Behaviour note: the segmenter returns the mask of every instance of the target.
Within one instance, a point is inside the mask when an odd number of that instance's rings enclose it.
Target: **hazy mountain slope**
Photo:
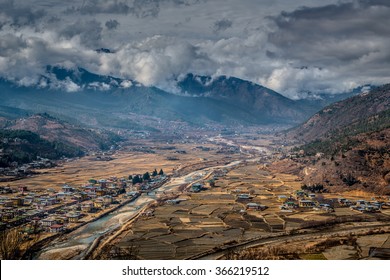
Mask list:
[[[317,109],[313,114],[317,112],[323,108],[332,104],[363,93],[369,91],[374,86],[368,85],[364,86],[360,86],[350,91],[345,92],[332,94],[326,93],[316,93],[318,94],[309,93],[303,98],[295,101],[303,106],[310,108]]]
[[[154,87],[146,87],[134,81],[120,79],[108,76],[99,76],[82,69],[68,70],[56,67],[47,67],[47,73],[36,87],[20,87],[6,81],[0,81],[0,97],[4,101],[1,105],[36,113],[47,113],[65,120],[82,123],[90,126],[144,130],[161,130],[162,122],[167,128],[171,127],[170,122],[193,126],[221,125],[225,126],[275,124],[296,124],[306,119],[317,107],[310,105],[303,105],[261,86],[235,78],[220,77],[207,84],[196,85],[196,77],[187,78],[187,83],[182,81],[181,87],[192,94],[179,95],[170,93]]]
[[[33,132],[37,134],[42,138],[51,142],[56,142],[79,148],[83,150],[106,149],[117,140],[119,140],[119,138],[110,132],[94,130],[81,127],[52,117],[47,114],[41,114],[39,115],[35,115],[19,119],[12,121],[8,124],[7,129],[12,130],[24,130]]]
[[[241,109],[251,112],[258,117],[269,122],[288,122],[292,123],[305,120],[316,108],[309,106],[301,106],[300,103],[287,98],[278,93],[260,85],[247,81],[232,77],[221,76],[213,79],[211,77],[188,74],[184,79],[178,82],[178,86],[183,93],[193,96],[205,97],[225,102]]]
[[[51,159],[58,159],[64,156],[69,157],[82,156],[86,151],[95,150],[106,150],[122,139],[115,134],[109,131],[87,128],[74,124],[69,123],[53,117],[45,113],[45,114],[32,115],[25,117],[13,118],[0,118],[0,167],[10,167],[14,161],[19,164],[28,163],[40,157]],[[7,107],[6,110],[12,112],[11,108]]]
[[[27,88],[14,88],[0,93],[7,106],[41,113],[46,112],[64,119],[73,118],[85,124],[93,126],[113,127],[144,130],[153,129],[131,119],[131,114],[148,117],[154,117],[158,119],[169,121],[182,121],[194,125],[202,125],[215,122],[225,124],[256,124],[266,122],[244,110],[236,108],[232,105],[207,98],[194,98],[179,96],[167,93],[155,88],[135,87],[131,89],[115,88],[107,91],[85,90],[73,93],[56,90],[42,90]],[[159,127],[157,119],[155,127]]]
[[[71,157],[79,156],[83,154],[81,150],[75,147],[64,144],[60,142],[51,142],[42,138],[37,134],[29,131],[19,130],[6,130],[0,129],[0,167],[4,168],[5,167],[15,166],[15,163],[20,164],[28,163],[35,160],[39,157],[51,159],[60,159],[62,156]]]
[[[372,116],[390,109],[390,84],[375,88],[368,93],[361,94],[333,104],[323,109],[303,124],[298,127],[291,130],[287,133],[288,136],[307,142],[326,137],[331,137],[332,134],[340,130],[350,129],[349,126],[354,125],[357,130],[360,122],[362,125]]]

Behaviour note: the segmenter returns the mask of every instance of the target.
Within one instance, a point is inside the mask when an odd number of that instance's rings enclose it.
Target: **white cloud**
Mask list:
[[[132,82],[128,80],[125,80],[121,82],[120,86],[123,88],[129,88],[133,86],[133,83]]]
[[[352,85],[354,87],[357,85],[338,84],[331,87],[329,86],[331,81],[337,80],[337,76],[335,76],[335,72],[331,72],[325,69],[313,68],[294,68],[290,66],[285,66],[274,70],[268,77],[262,79],[261,83],[266,86],[280,92],[282,92],[286,95],[294,99],[299,99],[302,95],[302,88],[306,92],[333,93],[332,94],[346,91],[350,89]]]
[[[81,90],[81,87],[68,78],[64,79],[66,80],[60,80],[52,79],[50,85],[47,85],[52,89],[63,90],[70,93],[75,92],[77,92]],[[45,83],[40,82],[40,83],[37,85],[42,87]]]
[[[100,90],[105,91],[110,90],[111,86],[109,84],[102,82],[91,82],[93,83],[89,83],[87,87],[91,89],[98,90]]]
[[[107,74],[121,77],[134,79],[146,85],[151,85],[164,84],[166,81],[171,80],[180,74],[187,71],[197,56],[196,48],[190,44],[170,38],[161,36],[155,36],[139,42],[128,44],[116,50],[115,54],[108,54],[102,55],[98,71]]]

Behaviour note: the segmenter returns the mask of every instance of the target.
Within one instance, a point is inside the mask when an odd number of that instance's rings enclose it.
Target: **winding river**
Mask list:
[[[89,223],[66,235],[55,239],[46,246],[41,249],[36,255],[35,259],[82,259],[90,249],[95,240],[112,231],[120,227],[131,219],[140,212],[152,202],[159,198],[162,192],[173,192],[177,191],[179,186],[186,183],[193,183],[199,181],[208,176],[214,170],[234,167],[244,162],[240,160],[224,165],[214,166],[192,172],[184,176],[171,178],[169,182],[160,187],[157,192],[144,193],[134,200],[115,211],[93,222]],[[264,152],[264,148],[248,146],[243,147],[237,144],[242,149],[256,149],[260,152]],[[252,162],[258,160],[256,157],[245,161]],[[216,142],[226,142],[226,139],[220,138]],[[228,142],[229,145],[236,145],[236,144]]]
[[[241,163],[241,161],[235,161],[226,165],[209,167],[204,169],[192,172],[184,176],[172,178],[171,180],[159,188],[157,192],[143,193],[136,199],[132,201],[115,211],[97,220],[87,224],[68,234],[64,237],[60,237],[54,240],[40,250],[36,255],[36,259],[82,259],[86,254],[93,243],[96,239],[118,228],[131,219],[151,203],[151,202],[156,200],[162,192],[176,191],[181,184],[188,183],[192,183],[198,181],[207,176],[214,170],[218,168],[226,168],[233,167]]]

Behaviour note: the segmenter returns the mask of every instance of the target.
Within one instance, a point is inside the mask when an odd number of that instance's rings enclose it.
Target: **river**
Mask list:
[[[168,182],[159,188],[157,192],[143,193],[138,198],[115,211],[97,220],[87,224],[66,235],[65,237],[62,236],[54,240],[46,246],[36,255],[36,259],[82,259],[94,241],[98,238],[118,228],[131,219],[151,202],[156,200],[162,192],[176,191],[181,184],[188,183],[192,183],[200,180],[205,177],[217,168],[227,168],[235,166],[241,163],[241,161],[235,161],[226,165],[220,166],[209,167],[202,170],[195,171],[183,176],[173,178]]]
[[[157,199],[162,192],[176,191],[180,185],[187,183],[193,183],[201,180],[209,175],[213,170],[217,169],[230,168],[239,165],[243,161],[234,161],[225,165],[209,167],[201,170],[195,171],[180,177],[171,178],[169,182],[160,187],[158,191],[140,195],[137,199],[127,204],[115,211],[93,222],[89,223],[66,235],[55,239],[37,253],[36,259],[82,259],[88,251],[94,241],[98,238],[120,227],[131,219],[151,203]],[[251,162],[259,159],[253,159],[247,160]],[[246,149],[251,148],[259,148],[245,146]],[[227,141],[224,139],[217,139],[220,141]],[[235,145],[233,142],[228,144]]]

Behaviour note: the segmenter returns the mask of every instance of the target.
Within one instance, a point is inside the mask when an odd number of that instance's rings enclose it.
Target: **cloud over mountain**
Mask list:
[[[140,80],[143,84],[161,86],[174,91],[172,80],[190,72],[201,74],[235,76],[263,84],[290,97],[298,98],[305,92],[342,92],[363,84],[381,84],[389,81],[390,45],[389,23],[390,5],[388,1],[374,0],[334,0],[266,1],[200,0],[91,0],[81,1],[33,0],[28,2],[20,0],[0,1],[0,76],[24,84],[39,83],[47,65],[60,65],[66,67],[79,66],[101,74],[108,74],[128,79]],[[109,52],[95,52],[101,48],[112,50]]]

